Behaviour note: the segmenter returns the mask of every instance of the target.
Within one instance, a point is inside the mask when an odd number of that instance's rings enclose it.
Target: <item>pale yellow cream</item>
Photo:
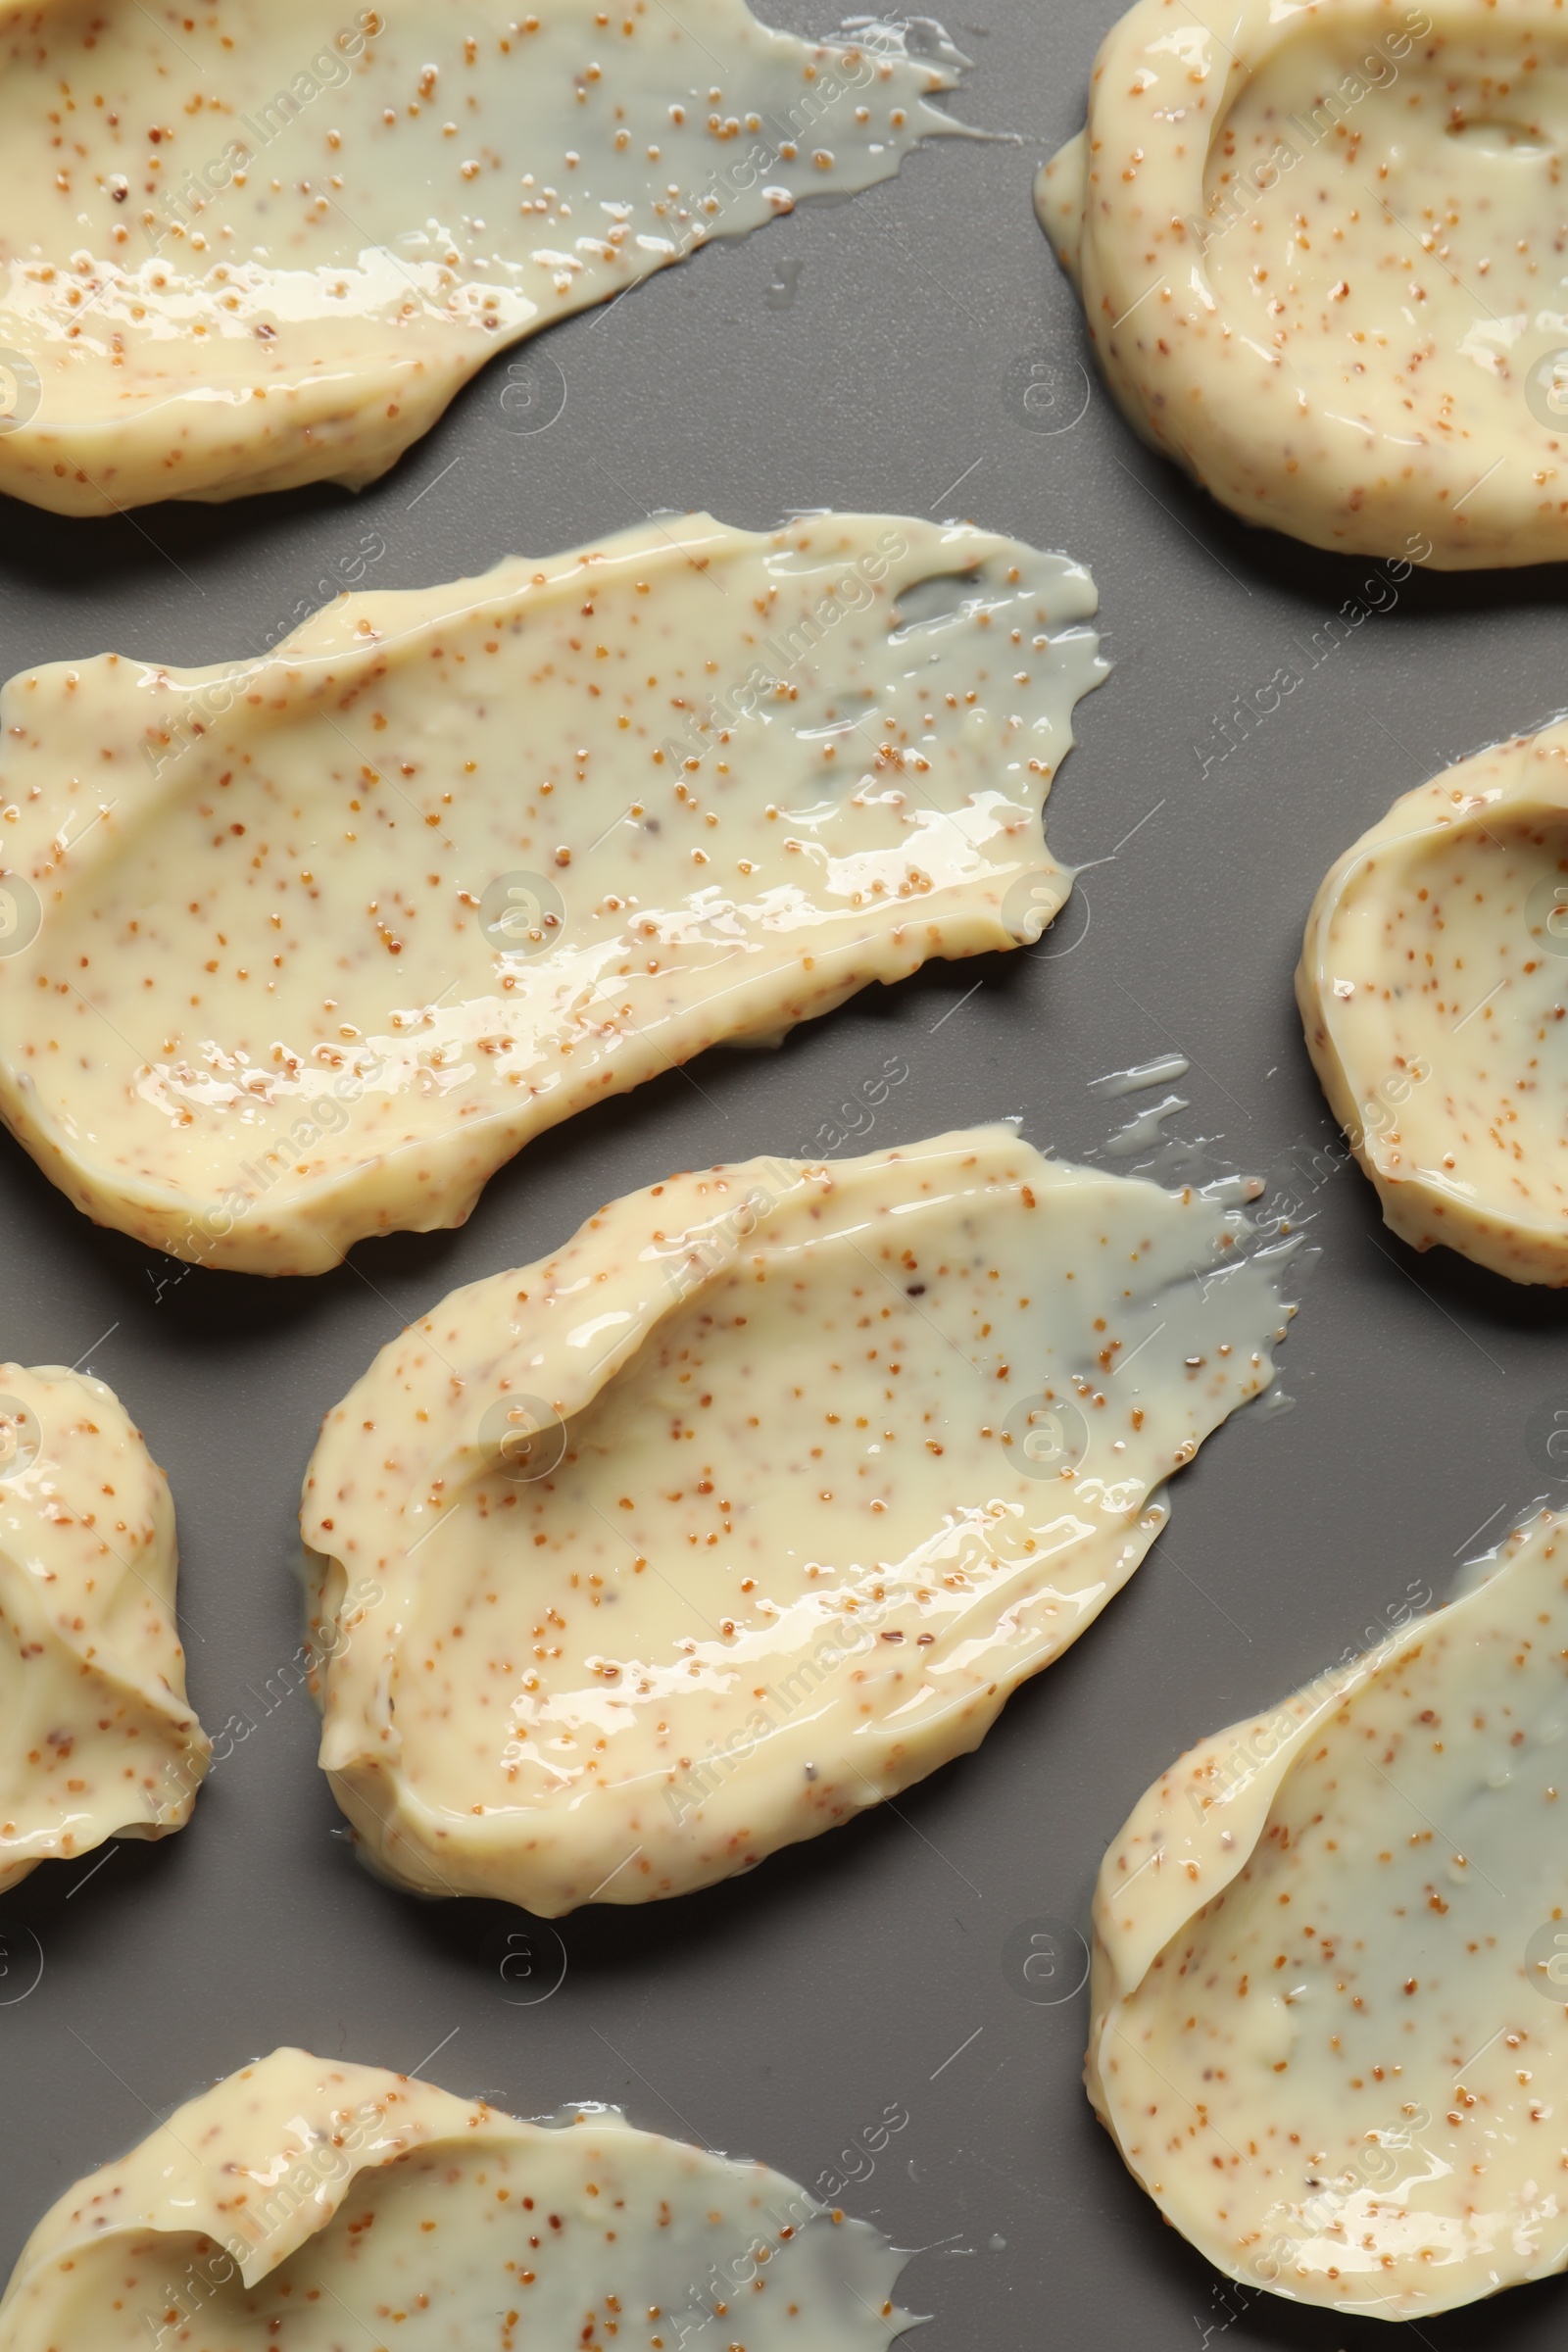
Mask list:
[[[209,1760],[210,1744],[186,1699],[183,1650],[175,1619],[176,1559],[174,1514],[167,1483],[113,1392],[100,1381],[57,1368],[0,1364],[0,1891],[13,1886],[48,1857],[75,1858],[111,1837],[158,1838],[185,1826]]]
[[[1561,1817],[1568,1800],[1568,1543],[1561,1518],[1543,1512],[1506,1539],[1480,1588],[1318,1680],[1276,1711],[1234,1726],[1191,1750],[1141,1800],[1104,1859],[1097,1895],[1088,2087],[1130,2168],[1172,2222],[1219,2268],[1247,2285],[1365,2317],[1414,2321],[1568,2267],[1568,1841]]]
[[[1403,797],[1337,861],[1313,900],[1295,984],[1309,1051],[1332,1108],[1379,1194],[1387,1225],[1419,1250],[1441,1242],[1516,1281],[1568,1284],[1568,727],[1555,727],[1476,755]]]
[[[552,2124],[524,2123],[414,2079],[283,2047],[186,2103],[128,2154],[69,2189],[31,2233],[0,2305],[0,2352],[673,2352],[692,2335],[742,2352],[881,2352],[908,2322],[890,2297],[903,2259],[870,2225],[843,2219],[780,2174],[633,2129],[612,2109],[574,2109]]]
[[[543,1128],[727,1039],[768,1039],[923,962],[1033,942],[1071,887],[1042,838],[1041,807],[1072,738],[1073,703],[1106,673],[1090,627],[1095,586],[1080,564],[973,528],[878,515],[822,515],[753,535],[696,515],[429,592],[346,596],[260,661],[175,674],[110,656],[14,679],[0,705],[0,1114],[51,1178],[88,1214],[187,1260],[271,1274],[320,1272],[366,1233],[462,1223],[490,1173]]]
[[[920,137],[956,127],[928,98],[955,85],[960,58],[944,39],[910,59],[900,30],[869,24],[852,41],[813,44],[760,24],[741,0],[544,0],[521,16],[490,0],[324,9],[297,0],[227,0],[221,9],[111,0],[88,17],[60,0],[0,24],[0,490],[65,514],[97,514],[167,497],[214,499],[330,478],[359,487],[387,469],[493,354],[571,313],[614,295],[714,236],[745,232],[814,192],[858,190],[892,174]]]
[[[1563,170],[1568,151],[1568,28],[1546,0],[1459,0],[1430,9],[1396,0],[1244,1],[1225,13],[1180,0],[1140,0],[1106,36],[1095,65],[1087,127],[1045,168],[1036,186],[1039,217],[1082,295],[1090,335],[1112,391],[1138,430],[1244,517],[1326,548],[1427,561],[1439,569],[1559,561],[1568,555],[1568,316]]]
[[[1054,1162],[997,1125],[843,1162],[757,1161],[679,1178],[610,1204],[551,1259],[461,1289],[387,1348],[326,1422],[306,1481],[301,1523],[318,1559],[323,1767],[372,1864],[424,1893],[500,1895],[551,1917],[589,1900],[636,1903],[712,1883],[848,1818],[977,1745],[1017,1684],[1060,1655],[1128,1579],[1167,1519],[1164,1485],[1222,1420],[1270,1382],[1290,1244],[1250,1250],[1241,1182],[1186,1193]]]

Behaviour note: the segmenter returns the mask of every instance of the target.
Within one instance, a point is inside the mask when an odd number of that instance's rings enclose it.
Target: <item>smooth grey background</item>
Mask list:
[[[1131,1587],[1059,1665],[1014,1699],[982,1750],[868,1817],[702,1897],[564,1922],[565,1982],[541,2005],[509,2006],[495,1937],[521,1918],[476,1902],[425,1907],[375,1885],[354,1862],[315,1758],[308,1701],[268,1699],[301,1636],[293,1561],[299,1479],[320,1418],[389,1337],[455,1285],[546,1251],[605,1199],[712,1159],[799,1150],[893,1051],[910,1066],[862,1147],[1014,1111],[1035,1143],[1081,1156],[1109,1131],[1093,1076],[1172,1050],[1192,1058],[1186,1130],[1265,1174],[1329,1130],[1289,992],[1306,904],[1328,863],[1392,799],[1469,747],[1543,723],[1561,701],[1562,587],[1555,572],[1416,580],[1313,667],[1307,639],[1373,573],[1238,525],[1138,445],[1088,375],[1080,318],[1029,207],[1034,169],[1073,127],[1112,0],[991,1],[951,28],[977,63],[956,111],[1022,143],[926,147],[894,183],[709,252],[543,341],[568,391],[548,431],[510,429],[502,360],[393,475],[357,501],[331,490],[88,524],[0,507],[0,672],[105,649],[185,664],[254,652],[326,592],[368,531],[385,539],[371,584],[417,587],[692,506],[755,527],[822,505],[963,515],[1087,559],[1099,579],[1112,680],[1090,700],[1048,811],[1053,847],[1093,869],[1040,951],[939,968],[800,1030],[775,1056],[716,1054],[545,1136],[494,1180],[465,1231],[363,1245],[334,1277],[276,1284],[181,1268],[86,1223],[0,1138],[5,1356],[86,1365],[122,1394],[176,1494],[191,1693],[207,1726],[253,1725],[178,1838],[45,1867],[0,1904],[0,2275],[52,2198],[209,2081],[285,2039],[434,2077],[531,2114],[581,2096],[812,2180],[893,2101],[910,2118],[847,2202],[917,2252],[904,2280],[933,2352],[1024,2352],[1045,2340],[1111,2348],[1372,2345],[1380,2330],[1222,2288],[1131,2182],[1078,2087],[1087,1998],[1037,2006],[1004,1978],[1009,1934],[1040,1913],[1083,1923],[1101,1852],[1147,1783],[1191,1740],[1302,1683],[1422,1579],[1442,1593],[1472,1533],[1544,1490],[1526,1423],[1568,1390],[1560,1301],[1394,1243],[1353,1169],[1314,1197],[1321,1260],[1283,1358],[1294,1412],[1235,1421],[1173,1487],[1174,1522]],[[1411,2331],[1429,2345],[1556,2346],[1568,2292],[1555,2282]],[[1202,772],[1217,714],[1285,665],[1306,674],[1243,747]],[[796,0],[777,19],[822,30]]]

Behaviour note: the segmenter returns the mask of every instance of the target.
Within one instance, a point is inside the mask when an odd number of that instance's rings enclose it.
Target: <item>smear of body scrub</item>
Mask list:
[[[1290,1249],[1249,1252],[1244,1181],[1184,1193],[1051,1161],[1000,1125],[843,1162],[758,1161],[680,1178],[611,1204],[552,1259],[462,1289],[387,1348],[326,1423],[306,1481],[301,1524],[318,1561],[324,1770],[374,1866],[425,1893],[485,1893],[553,1917],[588,1900],[636,1903],[710,1884],[854,1815],[978,1744],[1012,1690],[1069,1646],[1130,1577],[1167,1518],[1163,1486],[1230,1412],[1268,1387]],[[381,1594],[338,1641],[343,1595],[369,1583]]]
[[[675,13],[652,0],[547,0],[520,18],[487,0],[327,12],[291,0],[227,0],[193,11],[116,0],[91,15],[57,0],[0,28],[0,489],[64,514],[98,514],[168,497],[217,499],[330,478],[358,488],[390,467],[494,353],[680,259],[710,237],[746,232],[812,193],[859,190],[894,173],[919,138],[958,128],[929,98],[956,85],[962,61],[937,27],[922,22],[923,57],[905,55],[906,29],[868,24],[844,42],[812,43],[760,24],[740,0],[691,0]]]
[[[1507,1538],[1480,1588],[1316,1681],[1272,1713],[1239,1724],[1193,1748],[1141,1800],[1105,1858],[1098,1890],[1088,2087],[1128,2165],[1173,2224],[1216,2266],[1247,2285],[1365,2317],[1414,2321],[1566,2267],[1568,2244],[1558,2185],[1568,2162],[1568,1843],[1560,1821],[1568,1710],[1568,1547],[1561,1519],[1544,1512]]]
[[[271,1274],[322,1271],[364,1234],[460,1224],[492,1171],[541,1129],[727,1039],[773,1039],[871,982],[903,979],[931,956],[961,956],[1034,941],[1071,888],[1044,842],[1040,815],[1081,695],[1101,680],[1093,581],[1077,564],[976,529],[882,516],[824,515],[755,535],[696,515],[432,591],[344,597],[262,661],[175,674],[111,656],[21,676],[0,698],[0,1113],[48,1174],[88,1214],[187,1260]]]
[[[1568,1176],[1563,1167],[1568,1083],[1568,728],[1558,727],[1483,752],[1404,796],[1337,861],[1313,900],[1295,984],[1308,1048],[1331,1106],[1380,1198],[1387,1225],[1420,1250],[1440,1242],[1518,1282],[1568,1284]]]
[[[1422,7],[1331,0],[1306,10],[1244,0],[1218,31],[1157,0],[1139,0],[1107,36],[1096,64],[1087,127],[1043,170],[1036,190],[1040,220],[1079,289],[1091,337],[1111,390],[1137,429],[1240,515],[1319,546],[1456,568],[1560,561],[1568,552],[1568,318],[1562,270],[1561,159],[1568,140],[1568,37],[1548,8],[1463,4],[1435,19]]]
[[[175,1619],[176,1561],[174,1513],[167,1483],[113,1392],[96,1379],[54,1368],[0,1364],[0,1890],[11,1887],[47,1858],[74,1859],[110,1838],[159,1838],[186,1825],[210,1756],[210,1745],[186,1699],[184,1654]]]
[[[524,2122],[414,2079],[283,2047],[186,2103],[135,2149],[69,2189],[30,2235],[0,2306],[0,2352],[145,2352],[149,2343],[189,2352],[378,2352],[579,2345],[671,2352],[698,2330],[749,2352],[882,2352],[909,2321],[890,2298],[903,2259],[869,2224],[847,2220],[763,2164],[738,2162],[630,2127],[613,2109],[572,2109],[552,2125]]]

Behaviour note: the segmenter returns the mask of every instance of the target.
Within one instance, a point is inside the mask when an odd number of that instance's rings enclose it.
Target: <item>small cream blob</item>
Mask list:
[[[1181,1192],[1047,1159],[1004,1125],[839,1162],[760,1160],[673,1179],[608,1205],[551,1259],[461,1289],[387,1348],[326,1422],[306,1479],[301,1524],[318,1560],[323,1770],[373,1866],[423,1893],[497,1895],[552,1917],[587,1901],[641,1902],[710,1884],[850,1817],[978,1745],[1013,1689],[1075,1642],[1137,1568],[1167,1517],[1164,1486],[1229,1413],[1266,1388],[1291,1308],[1281,1299],[1291,1245],[1250,1250],[1242,1182]]]
[[[1379,1194],[1387,1225],[1418,1250],[1442,1243],[1516,1281],[1568,1285],[1568,728],[1557,727],[1482,752],[1401,798],[1330,869],[1309,914],[1295,985],[1309,1051],[1333,1111]]]
[[[156,1839],[185,1826],[210,1759],[211,1745],[186,1699],[184,1654],[175,1619],[176,1555],[173,1506],[166,1481],[113,1392],[99,1380],[56,1368],[0,1364],[0,1891],[15,1885],[46,1858],[75,1859],[111,1837]]]

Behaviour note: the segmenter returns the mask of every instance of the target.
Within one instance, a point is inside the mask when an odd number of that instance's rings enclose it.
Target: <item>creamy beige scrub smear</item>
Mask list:
[[[710,237],[746,232],[812,193],[858,190],[893,174],[920,137],[957,128],[928,98],[956,85],[961,58],[938,35],[929,59],[906,58],[901,31],[873,24],[847,41],[814,44],[760,24],[740,0],[692,0],[674,13],[657,0],[544,0],[528,15],[487,1],[418,0],[363,12],[291,0],[222,0],[193,9],[112,0],[89,14],[66,0],[26,7],[0,11],[0,489],[62,514],[97,514],[167,497],[217,499],[328,478],[359,487],[387,469],[496,352],[678,260]]]
[[[672,2352],[691,2336],[752,2352],[880,2352],[909,2322],[890,2298],[903,2259],[869,2224],[848,2220],[764,2164],[735,2161],[630,2127],[613,2109],[572,2109],[551,2124],[525,2122],[408,2077],[283,2047],[189,2101],[129,2153],[70,2188],[31,2233],[0,2305],[0,2352],[435,2352],[590,2347],[592,2352]]]
[[[1568,27],[1544,0],[1464,1],[1435,14],[1392,0],[1321,0],[1314,7],[1243,0],[1210,29],[1202,12],[1168,0],[1140,0],[1106,36],[1095,65],[1087,127],[1042,171],[1035,195],[1042,223],[1082,295],[1091,337],[1111,389],[1137,430],[1243,516],[1325,548],[1386,556],[1428,539],[1435,568],[1540,563],[1568,556],[1568,223],[1561,169],[1568,146]]]
[[[1420,1250],[1440,1242],[1516,1281],[1568,1285],[1568,728],[1556,727],[1479,753],[1403,797],[1336,862],[1313,900],[1295,984],[1309,1052],[1333,1110],[1379,1194],[1387,1225]]]
[[[210,1757],[210,1744],[186,1698],[184,1654],[175,1620],[176,1556],[174,1511],[167,1483],[113,1392],[100,1381],[59,1368],[0,1364],[0,1892],[15,1885],[46,1858],[75,1858],[110,1838],[159,1838],[185,1825]]]
[[[185,1259],[272,1275],[322,1271],[365,1234],[463,1223],[488,1176],[541,1129],[725,1040],[772,1041],[874,980],[1036,939],[1071,887],[1043,841],[1041,808],[1071,740],[1073,704],[1105,675],[1092,628],[1094,582],[1076,563],[969,527],[857,514],[813,516],[761,535],[691,515],[426,592],[346,596],[258,661],[176,673],[113,655],[20,676],[0,698],[0,1111],[51,1179],[87,1214]]]
[[[1266,1388],[1292,1307],[1282,1299],[1291,1244],[1260,1249],[1235,1202],[1259,1189],[1239,1179],[1184,1193],[1050,1160],[999,1124],[841,1162],[763,1160],[679,1177],[608,1205],[556,1256],[459,1290],[388,1347],[326,1422],[304,1485],[302,1530],[318,1560],[324,1768],[371,1864],[422,1893],[497,1895],[552,1917],[592,1899],[632,1904],[709,1885],[858,1813],[978,1744],[1013,1689],[1070,1645],[1131,1575],[1167,1519],[1164,1485],[1228,1414]],[[368,1583],[377,1595],[336,1639],[345,1593]]]
[[[1167,2216],[1217,2267],[1248,2285],[1366,2317],[1417,2320],[1568,2267],[1568,2222],[1560,2185],[1568,2165],[1568,1840],[1562,1817],[1568,1723],[1568,1528],[1548,1511],[1523,1525],[1468,1576],[1466,1595],[1317,1680],[1275,1711],[1237,1725],[1193,1748],[1142,1798],[1104,1859],[1097,1894],[1088,2087],[1131,2170]]]

